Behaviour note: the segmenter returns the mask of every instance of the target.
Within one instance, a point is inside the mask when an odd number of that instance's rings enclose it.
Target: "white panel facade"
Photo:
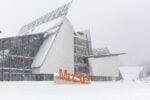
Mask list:
[[[32,68],[39,67],[41,66],[44,61],[45,58],[48,53],[49,50],[52,45],[53,42],[55,38],[56,34],[53,34],[53,35],[49,37],[49,38],[44,41],[39,50],[35,58],[34,59],[34,60],[31,66]]]
[[[119,69],[118,57],[116,56],[109,56],[111,57],[106,57],[92,58],[88,58],[91,71],[92,76],[102,76],[111,77],[115,77],[119,76],[119,71],[118,67]]]
[[[33,74],[35,71],[36,73],[47,74],[52,74],[58,71],[60,68],[67,69],[68,71],[73,73],[74,71],[74,44],[73,31],[74,33],[73,27],[70,22],[66,19],[65,20],[61,28],[60,29],[59,34],[58,32],[53,42],[48,51],[48,52],[41,65],[39,68],[40,68],[39,72],[33,70]],[[36,68],[35,70],[37,70]],[[43,52],[44,54],[44,51]]]

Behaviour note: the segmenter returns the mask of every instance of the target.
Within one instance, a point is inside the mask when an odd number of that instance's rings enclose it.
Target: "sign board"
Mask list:
[[[82,75],[80,72],[76,72],[73,74],[70,73],[66,70],[62,71],[64,70],[60,69],[59,68],[59,72],[55,74],[54,75],[54,82],[57,84],[77,84],[75,83],[80,84],[90,84],[91,82],[90,77],[86,75]]]

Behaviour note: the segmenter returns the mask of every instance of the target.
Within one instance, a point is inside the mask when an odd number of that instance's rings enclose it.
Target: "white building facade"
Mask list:
[[[98,81],[114,81],[118,79],[119,75],[119,71],[118,67],[119,69],[119,64],[118,55],[107,55],[109,56],[96,57],[92,56],[94,57],[90,57],[88,58],[89,64],[91,75],[93,80]]]
[[[60,69],[62,69],[62,68],[67,70],[71,73],[74,73],[74,43],[73,32],[74,32],[72,24],[71,24],[67,18],[66,18],[63,23],[58,33],[53,34],[53,35],[48,37],[47,40],[45,40],[35,58],[32,64],[32,70],[33,74],[52,74],[56,72]]]

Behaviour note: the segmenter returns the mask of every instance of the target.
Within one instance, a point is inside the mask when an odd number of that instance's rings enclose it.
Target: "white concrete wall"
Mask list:
[[[39,69],[34,70],[33,68],[33,74],[34,72],[36,73],[47,74],[45,73],[50,74],[52,74],[56,72],[61,68],[63,69],[67,69],[70,73],[73,73],[74,71],[74,44],[73,31],[74,33],[73,27],[70,22],[66,19],[65,20],[59,32],[56,36],[50,48],[49,49],[47,54],[42,64],[39,68],[40,68],[40,72],[36,71],[37,70]]]
[[[90,58],[88,59],[89,61],[91,72],[92,75],[95,76],[104,76],[111,77],[115,77],[119,76],[119,68],[118,70],[119,66],[118,57],[116,56],[109,56],[111,57],[106,57],[94,58]]]

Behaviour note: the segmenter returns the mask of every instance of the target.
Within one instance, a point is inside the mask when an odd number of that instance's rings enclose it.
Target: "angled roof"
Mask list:
[[[67,15],[69,7],[70,7],[72,2],[70,2],[62,6],[57,9],[54,10],[39,18],[33,21],[26,25],[25,25],[20,29],[19,34],[16,34],[12,36],[7,36],[0,38],[0,50],[3,50],[8,48],[10,47],[6,44],[9,43],[9,40],[14,41],[14,44],[18,42],[20,42],[16,40],[21,39],[27,37],[31,37],[40,36],[44,37],[49,36],[58,32],[61,27],[62,24],[66,15]],[[4,43],[3,47],[1,46],[2,42]]]
[[[34,31],[38,31],[38,34],[41,30],[40,31],[39,31],[35,29],[41,27],[41,24],[44,28],[47,26],[43,25],[49,22],[52,22],[48,24],[53,24],[53,22],[51,21],[56,21],[57,18],[57,20],[61,17],[65,17],[67,15],[69,7],[71,6],[72,2],[70,2],[60,7],[59,8],[52,11],[37,19],[25,25],[20,29],[19,34],[25,34],[34,33]],[[53,25],[48,25],[47,30],[49,29],[50,28],[55,25],[57,24],[55,24]],[[42,33],[44,31],[46,31],[46,30],[42,30]]]
[[[121,75],[122,75],[124,80],[129,81],[137,80],[139,77],[141,70],[142,72],[143,67],[141,66],[125,66],[123,67],[119,67],[119,69],[121,73]]]
[[[127,54],[125,53],[117,53],[113,54],[103,55],[90,55],[86,57],[88,58],[95,58],[106,57],[117,56]]]
[[[56,33],[58,33],[63,23],[66,18],[65,19],[66,14],[67,16],[68,10],[72,2],[69,2],[63,6],[39,18],[28,24],[23,26],[20,30],[18,35],[10,36],[1,38],[0,41],[0,50],[10,49],[11,48],[16,46],[16,44],[18,44],[17,46],[21,46],[22,45],[26,45],[25,43],[21,44],[20,45],[20,41],[24,40],[26,41],[26,39],[24,39],[29,37],[34,39],[35,37],[39,37],[44,39],[44,42],[42,46],[41,44],[42,52],[41,50],[38,54],[40,59],[37,60],[40,65],[40,62],[43,61],[45,56],[47,53],[52,44],[53,41],[56,35]],[[23,56],[13,55],[5,54],[6,56],[15,57],[19,57],[21,58]],[[11,41],[11,47],[10,46],[10,39]],[[34,42],[33,40],[32,42]],[[43,60],[42,59],[43,56]]]

